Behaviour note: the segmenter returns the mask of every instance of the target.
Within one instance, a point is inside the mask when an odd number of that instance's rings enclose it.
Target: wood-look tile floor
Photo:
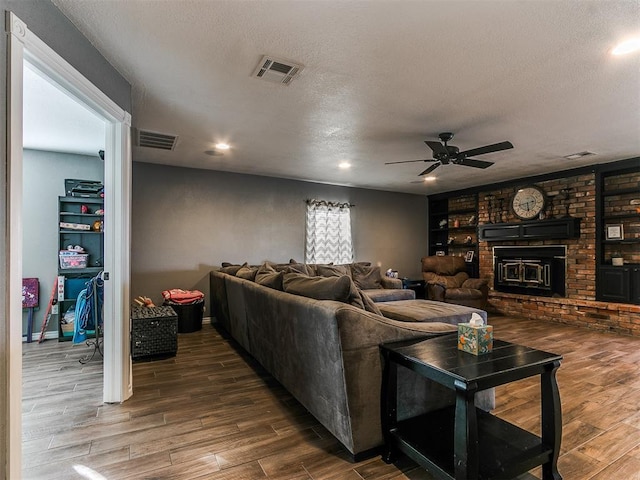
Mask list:
[[[353,464],[337,441],[278,384],[234,343],[205,322],[202,331],[179,335],[179,355],[169,359],[133,364],[134,397],[121,405],[102,404],[102,366],[99,358],[82,367],[77,360],[87,353],[87,346],[53,342],[23,344],[23,479],[106,480],[137,479],[322,480],[428,480],[433,478],[406,458],[391,466],[377,457]],[[527,321],[508,317],[490,317],[497,338],[564,355],[564,361],[558,373],[563,412],[563,438],[559,469],[565,480],[640,479],[640,339],[544,322]],[[535,377],[498,388],[496,414],[524,428],[539,433],[539,381]],[[540,468],[522,477],[540,478]]]

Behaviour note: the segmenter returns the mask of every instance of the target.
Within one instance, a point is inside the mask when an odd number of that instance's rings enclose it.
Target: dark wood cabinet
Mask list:
[[[630,302],[631,268],[622,266],[601,266],[599,271],[597,288],[599,300],[606,301],[624,303]]]
[[[631,167],[610,169],[605,167],[596,174],[596,251],[597,265],[596,298],[601,301],[640,304],[640,162],[635,162]],[[621,258],[623,265],[613,266],[613,257]]]

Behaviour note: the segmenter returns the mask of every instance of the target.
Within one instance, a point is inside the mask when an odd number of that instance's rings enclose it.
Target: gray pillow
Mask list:
[[[240,268],[244,267],[248,267],[246,262],[242,265],[238,265],[230,264],[226,262],[222,262],[222,268],[220,268],[220,272],[235,276]]]
[[[351,290],[351,280],[348,276],[336,277],[311,277],[303,274],[295,273],[284,273],[283,286],[285,292],[320,300],[334,300],[344,302],[348,300]]]
[[[254,281],[258,268],[259,267],[251,267],[244,265],[237,271],[236,276],[244,279]]]
[[[282,283],[284,272],[282,271],[276,271],[272,266],[265,262],[257,271],[255,277],[255,282],[261,285],[278,290],[282,291],[283,287]]]
[[[325,277],[342,276],[346,275],[351,276],[351,274],[348,266],[344,265],[317,265],[316,267],[317,275],[320,276]]]
[[[352,277],[357,287],[363,290],[374,289],[378,289],[382,288],[381,282],[382,280],[380,269],[380,267],[376,266],[375,267],[362,265],[362,264],[351,264]]]
[[[310,265],[297,263],[293,263],[288,265],[287,269],[285,269],[285,273],[299,273],[304,274],[310,276],[315,276],[316,274],[315,269]]]

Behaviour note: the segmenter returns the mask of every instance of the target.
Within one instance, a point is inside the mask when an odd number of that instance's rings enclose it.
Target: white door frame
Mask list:
[[[104,368],[103,401],[111,403],[124,401],[132,395],[132,383],[129,335],[131,170],[130,114],[121,108],[28,29],[27,25],[11,12],[7,12],[6,25],[8,36],[7,102],[10,108],[7,114],[7,146],[8,188],[6,212],[8,273],[7,277],[9,300],[8,316],[0,330],[8,333],[2,353],[6,366],[6,402],[1,402],[4,411],[0,412],[5,427],[8,465],[5,471],[8,478],[21,478],[21,469],[22,311],[21,304],[22,252],[22,184],[23,75],[24,61],[28,62],[105,120],[106,130],[105,157],[105,272],[109,272],[110,279],[105,282],[104,295]]]

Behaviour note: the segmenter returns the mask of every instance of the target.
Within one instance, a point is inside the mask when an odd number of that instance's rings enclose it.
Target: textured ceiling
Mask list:
[[[475,1],[351,1],[321,0],[296,1],[132,0],[52,0],[133,86],[134,127],[180,136],[174,152],[134,147],[134,160],[155,163],[282,177],[411,193],[435,193],[640,155],[640,54],[615,58],[608,53],[615,43],[631,35],[640,35],[640,2],[615,0]],[[445,130],[456,133],[452,144],[463,150],[509,140],[516,148],[476,158],[496,162],[485,171],[457,165],[442,166],[434,172],[438,179],[430,184],[411,183],[428,164],[420,163],[386,166],[384,162],[431,158],[431,150],[422,142]],[[287,87],[250,77],[264,54],[303,64],[305,70]],[[233,145],[222,157],[203,154],[221,140]],[[562,156],[586,150],[598,155],[568,161]],[[344,160],[353,164],[349,171],[336,168]]]

